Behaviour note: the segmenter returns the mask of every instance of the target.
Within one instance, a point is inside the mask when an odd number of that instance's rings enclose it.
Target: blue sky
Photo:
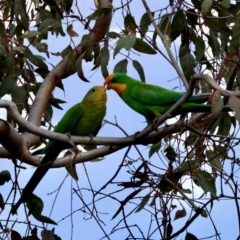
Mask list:
[[[60,221],[59,226],[55,227],[55,233],[63,239],[70,239],[71,231],[73,231],[73,239],[99,239],[103,237],[103,233],[95,221],[81,210],[73,214],[73,229],[70,228],[71,218],[66,216],[77,209],[82,208],[83,204],[75,194],[72,195],[72,188],[82,188],[81,193],[85,201],[89,204],[92,200],[92,194],[88,189],[90,188],[87,176],[84,168],[82,164],[78,164],[77,169],[79,180],[77,183],[69,177],[65,178],[67,174],[64,168],[50,170],[34,192],[44,200],[45,203],[43,215],[48,215],[52,207],[56,194],[55,190],[63,183],[56,200],[51,218],[56,222]],[[90,72],[93,63],[84,63],[83,67],[85,76],[90,80],[90,83],[86,83],[80,80],[76,74],[63,81],[65,92],[57,88],[53,92],[55,97],[61,98],[68,103],[62,105],[64,112],[55,108],[52,122],[55,124],[59,121],[67,109],[77,102],[81,101],[86,92],[94,85],[102,85],[104,80],[100,71]],[[143,54],[131,55],[132,59],[138,60],[144,68],[147,83],[155,84],[170,89],[175,89],[179,91],[184,91],[176,72],[162,56],[158,54],[154,56]],[[115,117],[118,123],[128,134],[132,134],[143,129],[146,125],[145,120],[142,116],[130,109],[118,96],[114,91],[108,91],[107,114],[105,119],[111,122],[115,122]],[[85,163],[86,170],[94,190],[99,190],[112,176],[118,168],[126,151],[126,148],[106,157],[102,162],[91,162]],[[229,239],[229,233],[237,236],[237,227],[232,220],[236,218],[235,213],[234,205],[220,201],[220,202],[215,201],[211,214],[216,224],[218,230],[222,232],[221,239]],[[119,202],[106,198],[96,202],[100,217],[106,225],[104,228],[107,233],[113,228],[122,217],[121,212],[117,218],[111,221],[112,216],[119,207]],[[209,217],[206,219],[201,217],[189,227],[188,231],[193,233],[200,238],[215,234]],[[137,213],[133,213],[130,218],[130,223],[140,225],[143,232],[147,232],[149,226],[150,216],[144,211]],[[51,37],[49,43],[49,52],[59,52],[69,44],[68,40],[54,37]],[[110,136],[119,137],[124,135],[118,128],[106,123],[97,136]],[[134,1],[129,5],[137,23],[139,23],[142,15],[145,11],[140,2]],[[18,179],[22,189],[28,181],[35,169],[35,168],[26,165],[27,169],[22,170]],[[111,31],[120,32],[123,27],[122,11],[118,11],[113,18],[111,26]],[[79,6],[84,16],[89,15],[95,7],[92,1],[80,1]],[[187,217],[177,220],[173,222],[174,232],[184,225],[190,213],[189,208],[184,204],[187,210]],[[119,53],[113,61],[113,52],[111,52],[111,56],[108,67],[109,72],[111,73],[116,63],[125,57]],[[115,181],[130,181],[131,175],[127,173],[128,168],[123,168]],[[126,231],[121,230],[114,233],[109,239],[125,239],[127,236]],[[128,75],[139,80],[138,74],[129,61],[128,71]],[[101,192],[108,194],[119,189],[117,185],[112,184]],[[145,159],[148,159],[148,154],[149,150],[147,146],[138,146]],[[123,200],[132,190],[126,190],[115,195],[119,199]],[[126,205],[126,212],[131,211],[135,204],[139,204],[140,200],[135,200]],[[24,234],[25,228],[25,224],[15,224],[14,229]],[[13,164],[9,161],[4,161],[4,169],[7,169],[13,173]],[[10,182],[2,187],[2,194],[6,198],[11,183]],[[161,165],[161,161],[156,154],[150,160],[151,164]],[[21,206],[18,211],[18,221],[25,220],[24,216],[23,207]],[[133,147],[128,156],[133,159],[140,158]],[[160,3],[150,2],[150,6],[155,10],[163,7]],[[58,63],[59,58],[52,56],[49,60],[53,65]],[[82,34],[87,34],[86,30],[75,28],[73,29],[79,33],[81,39]],[[114,1],[114,7],[119,7],[122,3],[119,1]],[[163,45],[158,41],[159,46],[164,53],[165,51]],[[178,209],[181,209],[179,202],[175,200]],[[158,235],[156,234],[151,237],[158,240]],[[37,222],[30,216],[31,223]],[[75,42],[78,43],[78,38],[74,38]],[[172,220],[174,217],[174,210],[172,214]],[[10,210],[10,205],[5,208]],[[47,227],[52,230],[52,225]],[[15,215],[12,219],[17,219]],[[137,229],[133,230],[137,234]],[[146,189],[145,194],[149,193]],[[125,49],[121,52],[125,53]],[[136,165],[140,164],[140,160]],[[195,190],[199,193],[200,190]]]

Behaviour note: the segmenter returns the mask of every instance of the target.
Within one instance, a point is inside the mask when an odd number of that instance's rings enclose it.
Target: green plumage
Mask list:
[[[72,135],[85,136],[96,136],[101,126],[104,117],[106,112],[106,104],[107,96],[106,98],[105,88],[101,86],[95,86],[89,90],[81,102],[73,106],[68,110],[60,121],[56,126],[54,130],[55,132],[64,133],[68,133]],[[22,202],[26,202],[28,197],[32,193],[43,177],[52,165],[54,161],[58,156],[61,151],[70,147],[68,144],[61,142],[50,140],[47,144],[43,151],[44,155],[39,166],[36,170],[31,178],[22,192],[22,195],[16,205],[12,206],[12,214],[15,214],[18,208]]]
[[[158,86],[144,83],[134,79],[124,74],[120,73],[115,73],[108,76],[105,81],[104,85],[107,85],[107,88],[115,90],[126,104],[134,110],[144,116],[149,124],[152,123],[153,119],[158,115],[163,114],[171,108],[175,103],[181,99],[184,94],[179,92],[172,91]],[[208,96],[191,96],[175,113],[175,115],[191,112],[211,112],[211,105],[207,104],[202,104],[208,100]],[[225,106],[222,111],[230,111],[230,107]]]

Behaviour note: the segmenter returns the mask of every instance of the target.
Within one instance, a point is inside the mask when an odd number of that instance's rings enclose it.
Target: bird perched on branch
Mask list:
[[[121,73],[113,73],[106,78],[104,84],[107,88],[115,90],[125,103],[134,110],[142,115],[146,118],[148,124],[152,123],[155,117],[165,113],[178,101],[183,97],[184,93],[169,90],[155,85],[148,84],[134,79],[125,74]],[[188,100],[181,105],[174,114],[174,116],[177,115],[190,112],[210,112],[212,106],[209,104],[202,104],[208,101],[208,96],[194,95],[196,96],[191,96]],[[224,106],[222,111],[226,112],[231,110],[228,106]]]
[[[83,136],[96,136],[102,124],[102,121],[106,113],[106,103],[107,99],[106,92],[105,88],[101,86],[95,86],[90,89],[81,102],[71,107],[65,114],[60,121],[56,126],[54,130],[55,132],[64,133],[68,133],[72,135]],[[32,193],[58,156],[61,151],[70,147],[67,143],[65,143],[53,140],[49,140],[47,144],[42,153],[45,154],[36,170],[24,189],[23,188],[22,194],[16,205],[13,205],[12,210],[12,214],[16,213],[18,208],[22,202],[26,202],[28,198]]]

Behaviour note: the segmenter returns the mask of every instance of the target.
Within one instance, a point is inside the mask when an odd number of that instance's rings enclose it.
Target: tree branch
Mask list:
[[[171,62],[176,71],[178,75],[182,80],[184,84],[185,87],[188,88],[188,83],[183,73],[177,63],[174,56],[173,55],[168,43],[166,39],[159,29],[155,21],[147,3],[145,0],[142,0],[144,6],[153,25],[157,34],[158,34],[161,39],[164,46],[165,47]]]
[[[76,144],[95,145],[110,145],[105,147],[90,151],[86,153],[82,153],[76,157],[76,163],[85,162],[111,153],[132,144],[147,144],[154,143],[161,140],[165,136],[179,131],[185,127],[186,122],[176,123],[164,128],[159,128],[157,132],[152,124],[139,133],[131,135],[127,137],[93,137],[95,138],[87,137],[71,136],[71,140],[67,135],[43,129],[34,125],[23,118],[19,113],[16,106],[13,102],[5,100],[0,100],[0,107],[6,108],[10,117],[20,126],[30,133],[39,136],[68,143],[70,146],[72,142]],[[31,155],[26,146],[25,141],[11,125],[7,123],[9,126],[7,131],[10,139],[4,139],[8,137],[0,139],[0,143],[12,153],[7,152],[4,148],[0,148],[0,157],[16,157],[22,161],[35,166],[38,165],[39,158]],[[191,80],[187,93],[168,111],[157,119],[157,125],[162,123],[173,114],[182,103],[187,100],[188,97],[191,96],[194,84],[195,81],[201,79],[206,80],[212,87],[217,88],[223,94],[231,94],[236,96],[240,96],[240,91],[228,91],[223,89],[219,86],[207,75],[199,74],[195,74]],[[202,119],[206,115],[196,114],[193,119],[187,122],[188,126],[193,126]],[[69,163],[69,158],[68,156],[56,161],[53,167],[59,167],[64,166]],[[12,146],[13,146],[20,151],[12,151]],[[6,131],[3,126],[2,134],[6,134]],[[12,144],[5,144],[4,141],[8,141]]]

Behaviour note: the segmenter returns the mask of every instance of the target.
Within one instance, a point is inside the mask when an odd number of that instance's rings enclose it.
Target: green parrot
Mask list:
[[[125,103],[134,110],[142,115],[146,118],[148,124],[151,124],[156,116],[163,114],[169,110],[177,101],[183,97],[184,93],[169,90],[155,85],[148,84],[134,79],[122,73],[114,73],[105,78],[104,86],[107,86],[107,89],[111,89],[115,90]],[[189,98],[175,113],[175,115],[191,112],[211,112],[211,105],[207,104],[202,104],[208,100],[208,96],[196,96],[196,95]],[[224,106],[223,111],[231,111],[228,106]]]
[[[71,107],[65,114],[60,121],[56,126],[54,130],[55,132],[64,133],[68,133],[72,135],[85,136],[96,136],[102,124],[102,121],[106,113],[106,100],[107,102],[106,89],[102,86],[95,86],[90,89],[81,102]],[[43,154],[45,154],[36,170],[24,189],[23,188],[22,194],[16,205],[13,205],[12,210],[12,214],[16,214],[18,208],[22,202],[26,202],[29,197],[52,165],[54,161],[58,156],[61,151],[70,147],[67,143],[65,143],[53,140],[49,140],[47,144],[43,150]]]

